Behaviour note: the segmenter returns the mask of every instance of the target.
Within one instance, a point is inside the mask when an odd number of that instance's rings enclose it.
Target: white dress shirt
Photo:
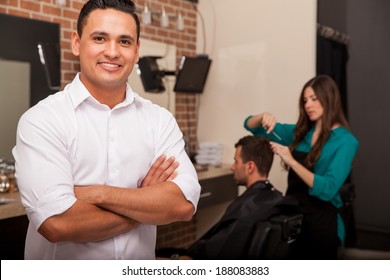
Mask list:
[[[51,243],[38,233],[37,229],[49,217],[63,213],[75,203],[74,185],[85,185],[98,184],[131,188],[138,188],[150,167],[160,155],[174,156],[180,164],[177,177],[173,180],[180,188],[187,199],[196,207],[199,199],[200,189],[196,172],[185,151],[181,132],[173,116],[166,110],[140,97],[127,85],[125,100],[112,109],[94,99],[81,82],[78,74],[73,81],[62,91],[48,97],[27,111],[21,118],[18,125],[16,147],[12,150],[16,163],[16,174],[22,198],[30,223],[26,240],[25,259],[155,259],[156,226],[143,224],[128,232],[103,241],[80,244],[68,242]]]

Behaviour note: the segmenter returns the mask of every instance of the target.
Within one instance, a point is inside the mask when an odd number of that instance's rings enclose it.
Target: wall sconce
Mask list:
[[[152,16],[151,12],[148,7],[146,3],[145,5],[142,13],[142,20],[143,24],[148,25],[150,25],[152,22]]]
[[[55,0],[55,4],[59,6],[66,6],[66,0]]]
[[[177,20],[176,25],[177,30],[182,31],[185,29],[184,18],[183,18],[181,13],[179,12],[177,16]]]
[[[169,25],[169,17],[166,13],[164,8],[162,8],[162,10],[160,18],[160,26],[163,27],[168,27]]]
[[[141,19],[143,24],[146,25],[151,25],[154,23],[158,23],[159,26],[165,28],[169,27],[169,25],[172,20],[176,22],[176,29],[179,31],[183,31],[185,28],[185,24],[184,19],[180,11],[176,14],[170,14],[166,12],[164,8],[163,8],[159,11],[154,10],[152,9],[145,3],[144,7],[142,8],[137,8],[137,13],[141,15]],[[58,0],[61,1],[67,1],[65,0]]]

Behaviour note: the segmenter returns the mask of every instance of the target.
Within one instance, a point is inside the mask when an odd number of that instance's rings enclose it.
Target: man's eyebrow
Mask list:
[[[90,36],[94,36],[98,35],[103,36],[108,36],[108,33],[101,31],[96,31],[92,33],[91,32]]]
[[[107,37],[110,36],[109,33],[102,31],[96,31],[90,34],[91,38],[93,36],[100,35],[98,36],[103,36]],[[122,39],[127,39],[133,41],[135,41],[134,37],[130,35],[120,35],[119,38]]]
[[[122,39],[127,39],[131,41],[135,41],[134,37],[130,35],[122,35],[118,37]]]

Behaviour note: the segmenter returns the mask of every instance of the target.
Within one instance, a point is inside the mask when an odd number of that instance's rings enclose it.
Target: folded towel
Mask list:
[[[222,149],[223,147],[224,146],[220,143],[208,141],[203,141],[199,143],[199,148],[201,149],[205,148],[206,149],[213,148]]]
[[[203,165],[208,165],[217,166],[222,164],[223,152],[223,145],[220,143],[209,141],[203,141],[199,143],[199,146],[197,150],[197,154],[195,157],[196,163]]]

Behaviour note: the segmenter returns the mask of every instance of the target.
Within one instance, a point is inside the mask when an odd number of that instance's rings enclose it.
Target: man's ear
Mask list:
[[[248,174],[251,174],[255,172],[256,170],[256,166],[254,162],[252,161],[248,161],[247,164],[247,168]]]
[[[75,56],[79,56],[80,52],[79,50],[80,46],[80,38],[76,31],[72,32],[71,38],[72,42],[72,52]]]

